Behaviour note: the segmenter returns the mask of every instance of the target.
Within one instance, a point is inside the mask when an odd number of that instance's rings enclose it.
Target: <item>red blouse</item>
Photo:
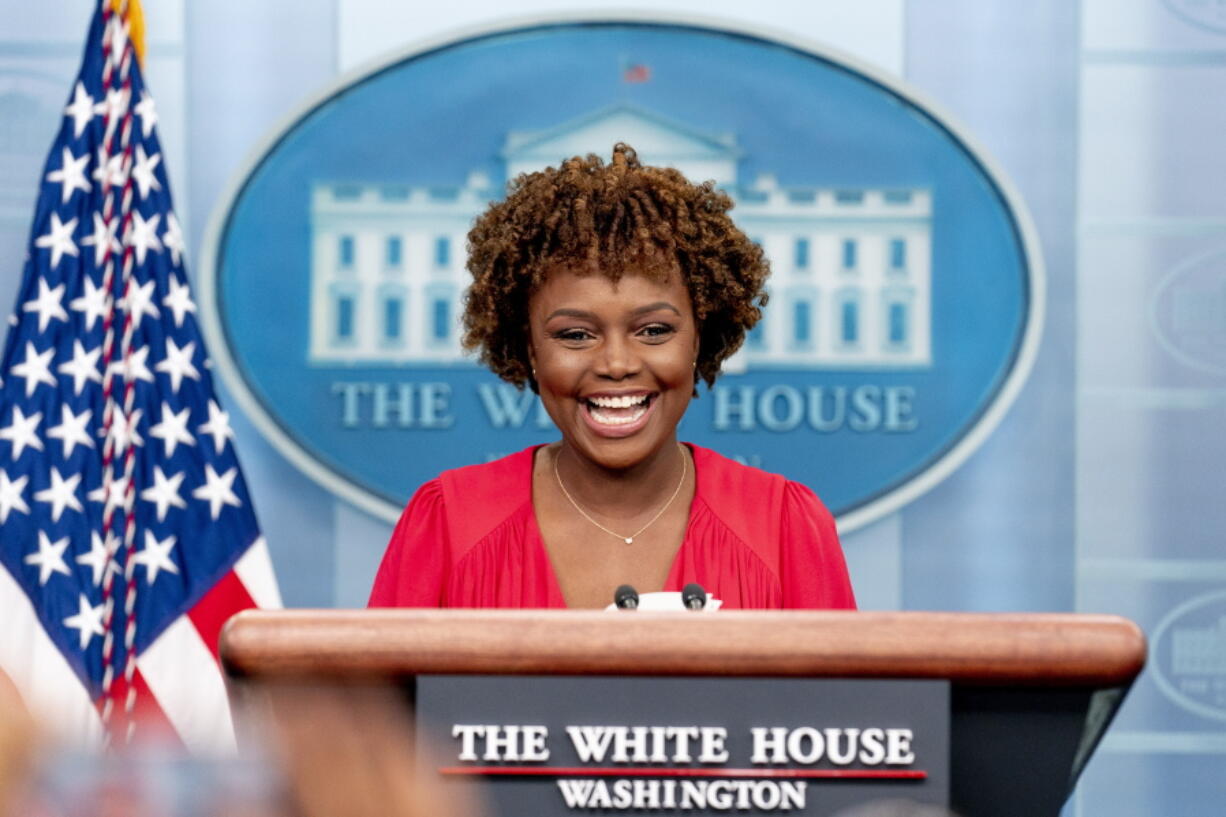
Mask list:
[[[493,462],[448,471],[419,489],[400,518],[374,582],[369,607],[454,607],[559,608],[566,605],[537,525],[531,497],[534,447]],[[691,445],[697,485],[686,531],[663,588],[674,591],[696,581],[727,608],[855,608],[855,602],[832,516],[812,491],[801,484],[739,464],[712,451]]]

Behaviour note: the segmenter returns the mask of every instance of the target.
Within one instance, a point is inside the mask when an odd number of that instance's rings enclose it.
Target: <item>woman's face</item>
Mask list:
[[[601,275],[579,275],[563,271],[552,274],[529,301],[530,355],[543,404],[569,444],[588,459],[607,468],[622,469],[642,463],[675,441],[675,430],[690,401],[695,382],[694,366],[698,350],[698,331],[689,294],[677,272],[661,283],[637,274],[627,274],[616,283]]]

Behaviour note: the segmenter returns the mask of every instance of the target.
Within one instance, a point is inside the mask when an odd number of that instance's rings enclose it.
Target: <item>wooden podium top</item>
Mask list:
[[[236,677],[393,677],[420,674],[566,674],[850,677],[854,678],[942,678],[961,683],[1026,686],[1110,687],[1130,685],[1145,663],[1146,641],[1136,624],[1116,616],[1073,614],[992,614],[904,612],[740,611],[659,613],[587,611],[382,609],[247,611],[232,618],[221,635],[221,656],[226,669]]]

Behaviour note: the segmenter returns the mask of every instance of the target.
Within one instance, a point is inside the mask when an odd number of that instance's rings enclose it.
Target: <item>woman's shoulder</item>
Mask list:
[[[748,490],[759,493],[781,490],[787,480],[780,475],[747,465],[723,455],[713,450],[687,443],[693,452],[696,473],[699,480],[698,490],[725,493],[738,492]]]
[[[710,449],[687,443],[693,452],[700,492],[707,491],[723,495],[749,493],[750,501],[757,501],[762,494],[784,494],[816,498],[812,491],[802,483],[790,480],[783,476],[732,459]]]
[[[462,550],[467,545],[477,541],[504,520],[531,503],[532,473],[535,451],[540,446],[532,446],[519,452],[483,463],[443,471],[437,479],[423,486],[422,490],[437,490],[441,502],[453,512],[447,514],[449,538]]]
[[[408,503],[392,535],[372,589],[369,606],[417,606],[460,605],[479,599],[482,586],[469,583],[457,566],[476,544],[509,522],[522,521],[531,508],[531,473],[534,448],[489,462],[450,470],[423,484]]]
[[[697,493],[712,512],[746,543],[778,543],[785,528],[804,517],[814,517],[824,524],[831,516],[816,494],[803,484],[764,470],[738,462],[709,449],[691,445],[693,451],[697,481]]]
[[[437,481],[444,485],[451,484],[464,486],[473,489],[480,489],[485,486],[509,480],[525,481],[525,491],[530,492],[531,474],[535,451],[541,446],[531,446],[523,450],[482,463],[463,466],[441,472]]]
[[[833,517],[817,495],[804,484],[740,463],[708,450],[694,446],[698,491],[708,512],[755,554],[780,583],[783,607],[854,609],[855,603]]]
[[[742,463],[709,449],[692,445],[696,477],[696,493],[740,535],[746,527],[759,528],[765,519],[778,517],[787,481],[784,477]]]

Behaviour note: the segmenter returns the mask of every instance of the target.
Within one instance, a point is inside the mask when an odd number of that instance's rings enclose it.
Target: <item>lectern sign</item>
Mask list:
[[[505,817],[543,817],[595,811],[789,813],[822,817],[852,804],[898,798],[943,805],[948,802],[949,698],[947,682],[874,680],[621,678],[422,676],[418,680],[417,713],[430,756],[425,773],[484,784],[495,814]]]

